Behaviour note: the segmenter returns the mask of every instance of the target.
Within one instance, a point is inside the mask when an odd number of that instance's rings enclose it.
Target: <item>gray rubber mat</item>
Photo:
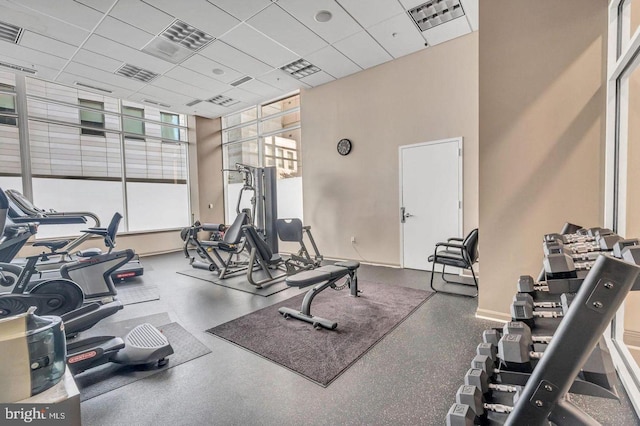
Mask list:
[[[191,268],[187,270],[176,272],[179,274],[206,281],[224,287],[260,296],[267,297],[285,290],[289,288],[284,281],[285,277],[263,286],[263,288],[258,288],[248,282],[246,278],[246,274],[242,274],[223,279],[219,279],[214,273],[209,271]],[[255,271],[254,276],[256,280],[262,279],[265,273],[261,271]]]
[[[128,305],[156,300],[159,300],[160,298],[157,286],[143,283],[124,283],[117,285],[117,297],[124,305]]]
[[[168,357],[169,363],[161,368],[142,369],[134,366],[124,366],[111,363],[100,366],[77,375],[75,379],[81,394],[81,401],[84,401],[134,382],[159,373],[168,369],[210,353],[211,351],[196,338],[177,323],[174,322],[158,327],[166,337],[174,349],[174,354]],[[146,322],[144,317],[135,320],[136,325]],[[134,323],[130,319],[125,328],[129,328]]]

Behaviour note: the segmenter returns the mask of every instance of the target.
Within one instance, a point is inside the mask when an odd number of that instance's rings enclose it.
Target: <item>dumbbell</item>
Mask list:
[[[491,383],[488,374],[482,369],[471,368],[467,372],[464,379],[465,385],[472,385],[480,389],[481,393],[485,395],[491,395],[493,391],[504,392],[518,392],[522,390],[522,386],[496,383]]]
[[[504,362],[510,370],[515,371],[531,372],[532,368],[531,359],[538,359],[542,357],[542,353],[531,351],[530,346],[534,343],[530,335],[526,336],[519,334],[503,334],[499,340],[497,347],[492,343],[480,343],[477,348],[477,354],[472,361],[472,368],[476,368],[484,371],[488,373],[497,365],[498,358]]]
[[[614,246],[613,251],[613,256],[617,258],[629,261],[629,260],[624,258],[624,253],[625,249],[630,248],[639,247],[640,243],[638,239],[626,239],[618,241]],[[634,260],[632,263],[638,264]]]
[[[551,242],[545,241],[543,244],[543,251],[546,257],[551,254],[556,254],[561,253],[568,254],[575,261],[586,261],[595,260],[601,251],[598,246],[597,250],[586,250],[567,245],[564,245],[557,242]]]
[[[523,293],[517,292],[513,298],[513,302],[519,301],[527,303],[531,305],[535,308],[563,308],[564,313],[564,308],[561,302],[549,301],[535,301],[532,295],[528,293]]]
[[[446,419],[446,426],[473,426],[475,423],[475,414],[469,405],[463,404],[454,403],[450,408],[447,414]]]
[[[640,246],[631,246],[625,247],[621,250],[621,258],[625,261],[629,263],[640,265]]]
[[[513,407],[517,402],[520,396],[519,392],[514,392],[511,399],[512,405],[501,404],[497,403],[489,403],[483,398],[483,394],[476,386],[470,385],[461,385],[456,394],[456,403],[466,405],[470,407],[471,411],[475,414],[475,418],[482,419],[487,418],[487,412],[490,411],[508,414],[513,411]]]
[[[517,288],[519,293],[526,293],[533,294],[537,292],[542,292],[550,294],[559,295],[566,293],[574,293],[578,291],[583,280],[582,278],[577,278],[547,279],[547,281],[537,282],[530,275],[523,275],[518,279]]]
[[[513,321],[520,321],[526,323],[529,327],[533,327],[535,324],[535,318],[562,318],[564,315],[562,311],[557,311],[553,310],[545,311],[534,310],[534,305],[526,301],[514,301],[510,307],[511,315]]]
[[[497,348],[500,340],[503,335],[514,334],[523,336],[525,342],[526,342],[530,345],[534,343],[534,342],[547,344],[551,341],[552,336],[533,335],[529,326],[522,322],[516,321],[505,323],[501,332],[495,329],[489,329],[484,331],[482,336],[483,338],[483,342],[492,344]]]

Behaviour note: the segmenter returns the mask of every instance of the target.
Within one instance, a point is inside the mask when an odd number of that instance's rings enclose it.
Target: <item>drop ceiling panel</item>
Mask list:
[[[197,104],[192,107],[183,107],[188,109],[191,113],[211,118],[215,117],[219,117],[226,114],[230,112],[227,108],[215,105],[209,102],[204,101]]]
[[[306,57],[308,61],[317,66],[331,75],[336,78],[340,78],[357,72],[363,70],[361,68],[332,46],[328,46]]]
[[[262,11],[248,21],[247,23],[261,32],[299,55],[303,57],[307,54],[320,49],[328,44],[320,37],[300,23],[276,4],[273,4]]]
[[[479,9],[479,0],[460,0],[464,11],[468,21],[473,31],[478,31]]]
[[[20,2],[20,6],[26,11],[34,11],[41,14],[52,17],[87,30],[92,30],[102,17],[103,14],[91,8],[72,0],[30,0]]]
[[[85,49],[80,49],[73,58],[73,61],[109,72],[114,72],[123,65],[122,61],[115,60],[93,52]]]
[[[218,93],[217,89],[208,90],[188,84],[166,76],[161,76],[153,81],[152,86],[159,87],[167,90],[173,92],[197,99],[201,99],[211,93]],[[226,85],[223,89],[227,89]]]
[[[130,93],[129,90],[102,82],[96,82],[85,77],[65,72],[60,74],[56,81],[79,89],[91,92],[110,96],[125,97]],[[85,84],[112,91],[110,94],[96,90],[94,90],[84,87],[76,86],[74,82],[80,82]]]
[[[430,46],[433,46],[448,41],[466,34],[470,33],[471,29],[465,15],[439,25],[423,32],[423,36]]]
[[[33,65],[42,65],[59,70],[63,67],[66,62],[66,60],[56,56],[6,42],[0,42],[0,58],[9,57],[21,60],[27,62],[29,67]],[[10,62],[6,58],[5,61]]]
[[[416,6],[418,6],[422,4],[427,2],[429,0],[399,0],[402,5],[406,11]]]
[[[266,7],[273,3],[270,0],[214,0],[214,4],[241,21],[245,21]]]
[[[253,104],[260,102],[262,96],[247,91],[239,88],[234,88],[224,92],[222,94],[236,100],[238,100],[244,103]]]
[[[10,3],[5,0],[0,2],[0,7],[2,10],[2,20],[13,24],[42,35],[47,36],[66,43],[78,46],[84,41],[90,32],[80,28],[43,15],[33,13],[29,14],[29,11],[13,3]]]
[[[95,68],[75,62],[70,62],[64,71],[79,76],[83,76],[97,82],[98,87],[100,82],[135,91],[140,89],[146,85],[144,83]]]
[[[40,78],[48,79],[52,79],[58,74],[58,69],[49,67],[39,64],[35,64],[33,61],[22,59],[19,57],[13,57],[9,55],[5,55],[0,49],[0,57],[2,61],[11,64],[21,66],[28,68],[36,69],[37,73],[36,76]],[[0,67],[0,72],[8,72],[12,73],[16,72],[11,69]]]
[[[222,40],[234,47],[273,67],[279,67],[292,61],[298,59],[298,55],[282,46],[251,27],[243,23],[222,37]]]
[[[83,4],[99,11],[103,13],[106,13],[112,5],[119,0],[74,0],[77,2]]]
[[[279,0],[277,4],[282,7],[290,13],[297,19],[329,43],[333,43],[349,36],[362,30],[361,26],[333,0],[317,0],[311,1],[289,0]],[[327,22],[317,22],[314,18],[315,14],[322,9],[331,12],[332,16],[331,20]]]
[[[174,17],[150,5],[139,0],[119,0],[115,7],[111,10],[110,15],[120,20],[130,24],[152,34],[159,34],[175,20]]]
[[[110,58],[122,61],[161,74],[172,68],[175,65],[124,45],[105,38],[98,35],[92,35],[87,41],[84,46],[85,49],[101,54]]]
[[[371,36],[364,31],[362,31],[334,44],[334,47],[352,60],[361,67],[365,69],[393,59]]]
[[[337,0],[347,11],[352,16],[363,26],[367,28],[373,25],[389,19],[405,11],[398,1],[380,0]]]
[[[170,104],[173,107],[179,105],[183,106],[187,103],[193,100],[193,98],[188,96],[177,93],[154,85],[148,84],[135,95],[145,95],[138,98],[137,99],[141,101],[146,98],[152,100]],[[131,96],[129,99],[133,99]]]
[[[208,91],[209,92],[213,91],[214,92],[224,90],[228,88],[227,85],[214,79],[199,73],[183,67],[178,66],[166,73],[166,75],[181,82],[195,86]]]
[[[260,75],[268,72],[274,68],[258,60],[219,40],[217,40],[197,53],[216,61],[240,72],[252,76]]]
[[[313,87],[321,85],[331,81],[335,80],[335,78],[328,74],[322,71],[321,71],[300,79],[305,83]]]
[[[403,56],[421,49],[425,48],[425,40],[407,13],[402,13],[390,19],[377,24],[367,29],[370,34],[395,58]]]
[[[211,78],[226,83],[230,83],[244,76],[244,74],[239,72],[201,55],[195,54],[180,64],[181,66],[187,68],[205,75],[210,75]],[[224,74],[218,75],[212,72],[215,68],[224,71]]]
[[[238,24],[240,21],[212,4],[205,0],[184,0],[180,1],[170,0],[148,0],[145,2],[150,4],[166,13],[176,17],[181,20],[217,38]]]
[[[272,97],[277,95],[281,93],[281,90],[263,82],[258,80],[253,79],[241,85],[242,89],[256,94],[265,97]]]
[[[34,33],[30,31],[25,31],[22,36],[19,45],[39,51],[52,54],[65,59],[71,58],[77,49],[77,47],[57,40]]]
[[[285,92],[296,90],[300,88],[306,88],[310,87],[310,86],[301,81],[294,78],[289,75],[280,69],[276,69],[272,71],[259,77],[258,80],[259,80],[274,87],[278,88]]]
[[[98,27],[94,33],[138,50],[145,46],[155,35],[148,33],[117,19],[107,16]]]

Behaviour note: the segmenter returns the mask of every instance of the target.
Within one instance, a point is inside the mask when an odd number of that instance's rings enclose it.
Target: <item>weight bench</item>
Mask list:
[[[288,286],[302,288],[315,285],[312,289],[307,292],[302,303],[301,311],[286,307],[280,307],[279,312],[286,318],[292,317],[313,324],[314,328],[318,329],[321,327],[331,330],[337,328],[337,322],[311,315],[311,305],[314,298],[321,292],[330,287],[337,290],[341,290],[347,286],[349,287],[351,296],[358,297],[357,280],[357,270],[360,265],[358,261],[346,261],[336,263],[332,265],[321,266],[317,269],[301,272],[292,276],[287,277],[285,281]],[[346,278],[346,282],[342,286],[337,286],[336,282],[342,278]]]

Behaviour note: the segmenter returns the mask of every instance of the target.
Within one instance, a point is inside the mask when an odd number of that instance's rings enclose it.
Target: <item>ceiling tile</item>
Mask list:
[[[155,35],[148,33],[117,19],[107,16],[94,32],[109,39],[123,44],[138,50],[145,46]]]
[[[335,78],[325,72],[321,71],[313,74],[309,76],[303,78],[300,80],[313,87],[321,85],[331,81],[335,80]]]
[[[260,75],[272,71],[272,67],[258,60],[219,40],[218,40],[204,48],[197,53],[225,65],[242,73],[252,76]]]
[[[65,59],[71,58],[77,49],[77,47],[57,40],[34,33],[30,31],[25,31],[21,37],[19,45],[39,51],[52,54]]]
[[[332,46],[329,46],[309,55],[305,58],[310,62],[336,78],[340,78],[357,72],[363,70],[361,68]]]
[[[362,30],[361,26],[333,0],[317,0],[311,1],[289,0],[279,0],[278,4],[290,13],[297,19],[329,43],[333,43],[349,36]],[[317,22],[314,18],[315,14],[322,9],[331,12],[332,16],[331,20],[327,22]]]
[[[167,71],[175,65],[129,47],[110,40],[98,35],[92,35],[87,41],[83,47],[88,50],[101,54],[110,58],[131,64],[161,74]]]
[[[148,84],[144,88],[140,89],[136,95],[144,95],[137,97],[130,97],[128,98],[142,102],[145,98],[169,104],[173,107],[180,105],[184,105],[193,100],[191,97],[171,91],[169,91],[165,88],[156,86],[152,84]]]
[[[350,15],[354,17],[363,27],[367,28],[375,24],[379,23],[406,11],[397,1],[381,0],[337,0],[347,11]]]
[[[479,27],[478,25],[479,15],[479,0],[460,0],[464,11],[468,21],[473,31],[477,31]]]
[[[402,13],[390,19],[377,24],[367,29],[370,35],[374,37],[391,55],[397,58],[419,50],[425,48],[425,41],[421,34],[407,13]]]
[[[79,3],[83,4],[99,11],[103,13],[106,13],[112,5],[119,0],[73,0]]]
[[[304,57],[307,54],[318,50],[328,44],[313,32],[307,28],[277,5],[273,4],[262,11],[248,21],[247,23],[261,32],[299,55]]]
[[[212,92],[227,90],[229,86],[226,84],[212,78],[186,68],[178,66],[167,72],[165,75],[184,83],[199,87],[202,92],[203,89]]]
[[[471,32],[471,29],[465,16],[460,17],[452,20],[425,31],[422,34],[426,41],[432,46],[448,41]]]
[[[65,72],[79,76],[90,76],[91,80],[98,82],[101,82],[130,90],[137,90],[145,86],[145,83],[144,83],[105,71],[85,65],[74,62],[70,62],[65,68]]]
[[[2,11],[2,20],[42,35],[47,36],[66,43],[78,46],[84,41],[89,34],[89,32],[76,26],[65,23],[50,17],[34,13],[16,4],[3,0],[0,3],[0,7]]]
[[[176,79],[164,76],[160,76],[152,82],[153,86],[160,87],[166,90],[174,92],[197,99],[205,97],[209,94],[218,92],[219,90],[215,88],[211,90],[204,90],[203,88],[192,85]],[[222,90],[226,90],[229,86],[222,86]]]
[[[361,67],[365,69],[393,59],[371,36],[364,31],[360,32],[334,44],[334,47],[343,53]]]
[[[103,16],[103,14],[91,8],[72,0],[58,0],[54,1],[48,0],[22,0],[19,5],[25,11],[31,11],[52,17],[87,30],[92,30]]]
[[[251,27],[243,23],[222,37],[223,41],[240,50],[241,50],[257,59],[274,67],[279,67],[299,58],[297,55],[264,35]]]
[[[294,78],[278,68],[272,71],[259,77],[258,80],[277,88],[281,89],[283,93],[295,90],[302,88],[308,88],[309,86],[303,82]]]
[[[125,97],[131,92],[127,89],[102,82],[96,82],[91,79],[73,74],[64,72],[56,79],[56,82],[62,83],[80,89],[99,94],[117,97]],[[109,94],[103,92],[75,85],[75,82],[79,82],[96,87],[113,91]]]
[[[209,102],[204,101],[197,104],[192,107],[184,107],[189,109],[189,113],[201,116],[210,118],[219,117],[227,114],[230,112],[228,108],[222,107]]]
[[[271,0],[244,0],[240,1],[236,0],[209,0],[218,7],[242,21],[245,21],[266,7],[273,3]]]
[[[73,57],[73,61],[109,72],[114,72],[123,65],[122,61],[115,60],[87,50],[86,49],[82,49],[76,53],[77,54]]]
[[[217,38],[228,31],[239,23],[240,21],[212,4],[205,0],[184,0],[180,1],[170,0],[146,0],[146,2],[163,11]]]
[[[406,11],[422,4],[426,3],[429,0],[399,0],[402,5]]]
[[[34,65],[37,70],[39,65],[42,65],[59,70],[65,65],[66,60],[56,56],[17,45],[5,42],[0,42],[0,57],[6,62],[12,62],[7,58],[13,58],[18,59],[27,63],[26,65],[20,64],[21,65],[31,67]]]
[[[256,94],[261,96],[268,97],[273,97],[278,95],[282,92],[281,89],[274,87],[259,80],[253,79],[241,85],[242,89]]]
[[[28,55],[20,54],[20,52],[16,52],[16,57],[6,53],[0,48],[0,57],[2,61],[11,64],[36,69],[37,73],[36,76],[40,78],[49,79],[53,79],[57,74],[59,70],[59,67],[54,67],[36,63],[29,58]],[[13,72],[13,71],[0,66],[0,71]],[[60,58],[53,57],[56,61]],[[46,62],[45,58],[42,62]]]
[[[226,83],[230,83],[244,76],[244,74],[201,55],[195,54],[180,64],[181,66],[211,77],[219,81]],[[224,71],[224,74],[217,75],[212,72],[215,68]]]
[[[111,10],[110,15],[122,21],[130,24],[152,34],[159,34],[175,20],[174,16],[165,13],[160,10],[145,3],[139,0],[119,0],[115,7]]]
[[[222,93],[223,95],[246,103],[255,104],[260,102],[261,96],[251,92],[249,92],[240,88],[233,88],[230,90],[228,90]]]

